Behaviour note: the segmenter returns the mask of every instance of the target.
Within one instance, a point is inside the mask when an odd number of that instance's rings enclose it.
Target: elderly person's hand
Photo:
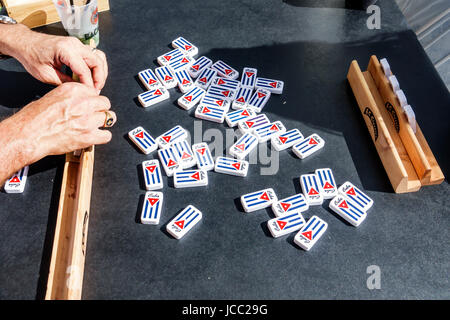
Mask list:
[[[83,44],[77,39],[73,37],[55,36],[32,31],[22,24],[15,25],[2,25],[2,28],[8,28],[8,32],[2,34],[3,49],[2,53],[10,55],[17,59],[33,77],[43,82],[56,85],[66,82],[73,81],[72,78],[60,71],[63,65],[70,67],[73,72],[79,77],[80,82],[94,88],[99,91],[103,88],[108,74],[108,69],[105,55],[102,51],[98,50],[93,51],[89,46]]]

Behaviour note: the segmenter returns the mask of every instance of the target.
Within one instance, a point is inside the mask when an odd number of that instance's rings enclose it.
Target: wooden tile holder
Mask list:
[[[412,129],[402,108],[376,56],[371,56],[366,72],[362,72],[356,60],[352,61],[348,72],[347,77],[375,146],[395,192],[401,193],[418,191],[422,186],[439,184],[444,180],[444,176],[418,124],[416,124],[416,134]]]

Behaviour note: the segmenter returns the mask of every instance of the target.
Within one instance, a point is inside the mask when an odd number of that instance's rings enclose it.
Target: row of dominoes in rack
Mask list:
[[[314,174],[305,174],[300,176],[300,183],[303,194],[296,194],[286,198],[279,200],[274,190],[270,188],[254,192],[241,196],[241,204],[246,212],[251,212],[263,209],[271,206],[273,212],[276,217],[267,221],[267,226],[272,236],[276,238],[282,236],[298,231],[293,241],[300,247],[308,251],[319,239],[327,229],[328,225],[324,220],[314,215],[306,222],[302,214],[309,209],[310,206],[321,205],[325,199],[331,199],[328,207],[352,225],[356,227],[360,225],[365,219],[368,211],[373,205],[373,200],[351,183],[347,181],[338,188],[333,174],[331,169],[326,168],[322,169],[317,169]]]

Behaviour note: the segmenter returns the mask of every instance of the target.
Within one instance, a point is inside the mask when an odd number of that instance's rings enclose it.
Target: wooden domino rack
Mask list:
[[[376,56],[371,56],[366,72],[362,72],[356,60],[352,60],[347,77],[375,146],[393,188],[396,193],[414,192],[427,185],[439,184],[444,180],[444,176],[418,124],[416,124],[416,132],[415,134],[398,99],[385,75],[380,63]]]

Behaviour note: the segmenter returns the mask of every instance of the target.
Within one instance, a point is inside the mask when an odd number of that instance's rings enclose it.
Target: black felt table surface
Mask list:
[[[118,116],[111,143],[96,148],[93,186],[83,293],[84,299],[149,299],[184,298],[203,299],[324,298],[328,299],[449,298],[449,187],[447,182],[408,194],[394,194],[345,77],[350,63],[355,58],[365,70],[371,54],[387,58],[417,116],[418,121],[445,174],[449,174],[449,93],[412,32],[408,30],[400,12],[392,1],[379,1],[382,13],[381,30],[366,29],[366,12],[344,9],[340,1],[324,1],[319,5],[306,1],[157,1],[128,1],[121,3],[111,2],[111,11],[100,15],[100,47],[108,56],[110,74],[102,94],[108,96]],[[281,120],[287,128],[298,128],[305,136],[316,132],[326,140],[325,149],[302,161],[290,151],[261,153],[258,163],[252,164],[247,177],[241,178],[210,172],[208,187],[175,190],[170,179],[164,176],[164,206],[160,226],[141,225],[139,219],[144,192],[140,162],[158,156],[141,154],[126,137],[127,132],[141,124],[155,137],[178,124],[189,130],[191,142],[217,142],[223,139],[223,146],[213,153],[220,156],[233,142],[228,125],[198,120],[192,114],[176,106],[176,99],[182,94],[172,88],[170,100],[146,109],[141,108],[135,97],[144,90],[135,76],[143,69],[156,67],[155,58],[168,50],[170,42],[181,34],[200,48],[198,53],[214,60],[222,59],[240,71],[246,66],[258,68],[260,76],[283,80],[286,86],[282,95],[273,95],[264,111],[272,121]],[[64,156],[46,158],[31,166],[25,193],[15,195],[0,193],[0,299],[26,299],[43,298],[64,160]],[[317,215],[329,223],[328,231],[309,253],[297,248],[293,242],[293,235],[272,239],[265,222],[274,216],[270,209],[244,214],[238,200],[240,195],[268,187],[273,187],[280,199],[302,191],[297,177],[323,167],[331,167],[339,184],[348,180],[363,188],[376,202],[360,228],[351,227],[328,209],[328,200],[304,213],[305,218]],[[0,62],[0,117],[6,117],[52,88],[32,79],[15,60]],[[189,203],[203,211],[203,220],[182,241],[175,240],[164,231],[166,223]],[[381,290],[369,290],[366,284],[369,265],[378,265],[381,271]],[[47,32],[61,33],[61,25],[57,24],[42,29]]]

